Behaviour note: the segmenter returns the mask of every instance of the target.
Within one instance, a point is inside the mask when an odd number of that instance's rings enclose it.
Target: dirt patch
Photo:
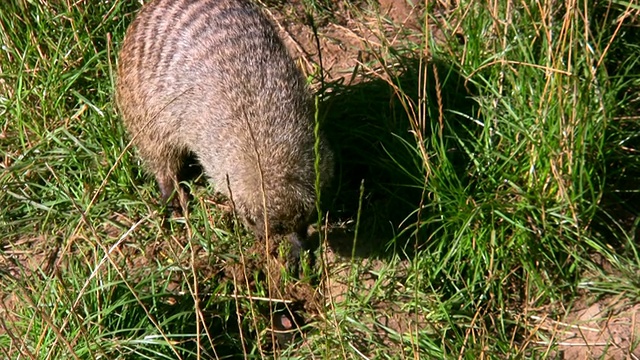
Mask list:
[[[285,251],[279,250],[288,244],[281,244],[286,240],[278,239],[267,242],[263,240],[256,240],[253,245],[242,253],[240,261],[227,262],[224,266],[224,276],[235,284],[252,289],[259,283],[266,281],[272,292],[272,296],[276,297],[283,301],[300,302],[309,311],[314,312],[318,310],[318,301],[317,296],[310,284],[285,280],[285,274],[291,270],[287,261],[280,256]]]
[[[50,273],[57,258],[59,249],[56,245],[56,240],[49,239],[44,236],[37,237],[26,237],[5,242],[2,246],[2,250],[0,257],[0,274],[4,274],[19,278],[27,277],[35,271],[41,271],[45,273]]]
[[[324,254],[327,273],[323,279],[321,288],[328,308],[355,308],[351,316],[353,320],[365,326],[369,330],[365,332],[355,328],[351,330],[361,335],[361,340],[358,344],[359,350],[371,358],[376,358],[377,345],[385,345],[387,349],[397,350],[398,354],[402,353],[402,343],[398,341],[398,336],[404,336],[410,333],[415,334],[418,330],[423,331],[431,328],[425,315],[409,307],[404,308],[399,304],[407,304],[411,299],[406,299],[406,292],[403,286],[403,279],[407,278],[410,270],[408,260],[402,260],[390,267],[387,262],[373,258],[362,258],[357,256],[353,259],[339,255],[337,251],[329,247],[324,247]],[[337,231],[339,237],[347,235]],[[384,274],[394,272],[389,276]]]
[[[640,359],[640,304],[634,304],[620,296],[606,298],[593,302],[587,294],[583,299],[577,302],[562,321],[558,321],[545,317],[534,317],[537,334],[538,340],[534,343],[555,349],[550,352],[553,358],[567,360],[600,359],[605,358],[611,360],[634,359]]]
[[[59,255],[59,248],[55,246],[56,242],[43,236],[36,237],[26,237],[7,241],[1,244],[0,259],[0,335],[12,333],[12,323],[17,320],[15,313],[20,306],[24,306],[21,296],[17,293],[16,284],[21,283],[28,283],[41,279],[43,274],[51,274],[54,269],[54,264]]]
[[[413,5],[407,1],[382,0],[378,3],[367,4],[361,3],[339,3],[331,14],[331,20],[316,19],[312,20],[308,17],[304,7],[300,1],[286,2],[280,11],[267,11],[267,15],[272,19],[291,54],[298,60],[306,74],[314,76],[316,81],[311,86],[316,90],[320,89],[324,82],[338,82],[346,84],[358,83],[360,74],[357,70],[387,50],[391,47],[404,48],[406,44],[421,44],[423,40],[422,21],[420,17],[422,5]],[[438,28],[433,26],[434,32]],[[320,68],[322,73],[318,74]]]
[[[559,350],[564,360],[598,359],[605,355],[607,359],[613,360],[620,359],[636,359],[640,357],[640,350],[638,346],[640,341],[640,304],[632,305],[618,297],[605,299],[583,308],[577,308],[564,320],[572,326],[563,328],[558,337]]]

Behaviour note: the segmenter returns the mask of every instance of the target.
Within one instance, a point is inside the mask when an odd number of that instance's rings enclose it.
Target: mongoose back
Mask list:
[[[150,171],[155,175],[164,201],[168,201],[174,192],[180,194],[178,173],[187,155],[193,154],[216,189],[230,197],[246,225],[259,236],[268,234],[286,236],[298,246],[305,233],[316,203],[315,178],[315,142],[313,105],[303,77],[272,26],[259,9],[246,0],[155,0],[143,7],[128,29],[119,55],[116,102],[133,142]],[[320,138],[319,146],[321,183],[326,183],[332,175],[332,155],[324,139]],[[172,203],[175,207],[181,203],[174,196]]]

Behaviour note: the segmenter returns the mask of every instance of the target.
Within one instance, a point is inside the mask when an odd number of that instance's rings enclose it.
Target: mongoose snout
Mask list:
[[[261,237],[267,233],[300,240],[304,236],[316,203],[316,169],[320,176],[321,184],[326,184],[332,176],[332,154],[321,134],[316,135],[313,104],[304,79],[273,27],[259,9],[246,0],[156,0],[145,5],[128,29],[118,58],[117,105],[134,144],[148,169],[156,177],[163,201],[168,201],[174,193],[180,194],[178,172],[187,155],[193,154],[216,189],[232,199],[245,224]],[[179,196],[174,196],[171,203],[177,207]],[[314,163],[319,156],[318,170]]]

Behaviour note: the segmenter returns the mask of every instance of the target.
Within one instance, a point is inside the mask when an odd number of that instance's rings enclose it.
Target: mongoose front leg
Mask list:
[[[161,193],[161,204],[165,205],[167,210],[167,215],[174,214],[180,217],[186,209],[186,195],[178,183],[177,174],[172,174],[168,175],[164,174],[165,175],[156,175],[157,182]]]

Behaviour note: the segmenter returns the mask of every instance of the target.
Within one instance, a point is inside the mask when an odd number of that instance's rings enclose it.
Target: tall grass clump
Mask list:
[[[447,20],[433,17],[428,19],[449,35],[446,42],[427,41],[423,51],[437,61],[445,62],[465,79],[469,108],[454,108],[442,97],[451,71],[440,71],[424,57],[419,82],[433,84],[435,97],[422,90],[408,110],[418,167],[413,173],[424,175],[413,185],[424,189],[422,206],[414,212],[413,224],[404,229],[414,238],[421,269],[427,273],[427,288],[437,291],[464,308],[484,314],[495,312],[515,304],[539,305],[573,294],[594,253],[616,263],[606,240],[594,228],[608,179],[610,136],[614,132],[614,117],[619,116],[629,97],[619,96],[633,83],[626,73],[610,73],[611,51],[621,33],[612,30],[613,15],[609,14],[608,21],[598,21],[607,10],[605,6],[583,1],[547,2],[521,1],[463,2]],[[629,12],[619,11],[616,25],[631,21]],[[399,91],[401,98],[412,99],[406,92]],[[457,154],[464,153],[462,165]]]
[[[508,273],[517,269],[513,274],[523,280],[528,276],[538,286],[548,290],[558,276],[567,281],[579,275],[575,261],[584,257],[589,246],[589,228],[602,192],[604,163],[602,155],[605,131],[611,116],[609,112],[615,105],[613,94],[607,87],[608,81],[604,67],[595,67],[607,44],[599,44],[588,27],[589,8],[567,3],[563,12],[548,4],[508,2],[489,6],[471,7],[468,17],[469,41],[460,68],[478,89],[477,102],[480,110],[464,126],[474,140],[465,142],[470,160],[469,181],[474,191],[468,209],[478,214],[464,220],[468,223],[460,231],[469,234],[461,238],[479,239],[466,244],[488,271],[498,276],[487,281],[505,281]],[[492,269],[492,262],[500,267]]]

